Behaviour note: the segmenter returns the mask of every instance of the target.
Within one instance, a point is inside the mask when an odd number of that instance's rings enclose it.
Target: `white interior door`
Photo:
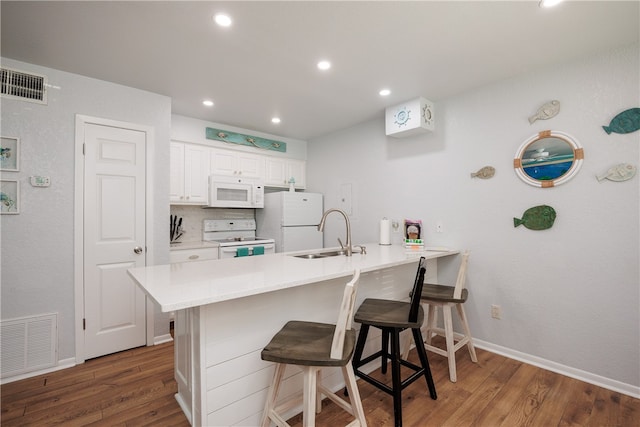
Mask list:
[[[146,345],[145,295],[127,274],[127,268],[145,266],[146,143],[147,135],[143,131],[86,123],[84,130],[84,269],[84,355],[87,359],[139,346]]]

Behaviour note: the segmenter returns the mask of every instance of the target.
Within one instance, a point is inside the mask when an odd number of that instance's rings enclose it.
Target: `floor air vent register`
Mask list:
[[[1,340],[1,378],[5,378],[55,366],[57,358],[57,314],[54,313],[1,321],[1,330],[0,334]]]

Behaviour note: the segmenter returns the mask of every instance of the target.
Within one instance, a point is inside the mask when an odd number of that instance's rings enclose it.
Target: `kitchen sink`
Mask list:
[[[341,255],[345,255],[346,252],[342,250],[338,250],[340,251],[330,251],[311,253],[295,255],[293,255],[294,257],[306,259],[314,259],[332,257]]]

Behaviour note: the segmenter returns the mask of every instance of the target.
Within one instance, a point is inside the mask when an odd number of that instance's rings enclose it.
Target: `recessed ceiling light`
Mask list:
[[[281,121],[282,120],[278,117],[273,117],[271,120],[271,122],[275,124],[279,124]]]
[[[539,7],[546,8],[554,7],[555,6],[562,2],[564,0],[540,0],[539,5]]]
[[[223,27],[228,27],[232,24],[232,20],[231,19],[228,15],[220,13],[219,13],[214,16],[214,21],[219,25]]]
[[[214,105],[214,102],[210,100],[205,100],[202,102],[204,106],[211,107]]]
[[[319,62],[318,61],[317,68],[321,70],[327,70],[331,68],[331,64],[329,61],[323,60]]]
[[[390,95],[391,91],[388,89],[383,89],[379,91],[379,95],[382,96],[386,96]]]

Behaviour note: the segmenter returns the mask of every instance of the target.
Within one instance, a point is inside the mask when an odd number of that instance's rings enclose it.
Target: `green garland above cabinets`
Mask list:
[[[278,141],[241,134],[208,127],[206,129],[206,139],[216,140],[228,143],[240,145],[256,147],[257,148],[286,153],[286,143]]]

